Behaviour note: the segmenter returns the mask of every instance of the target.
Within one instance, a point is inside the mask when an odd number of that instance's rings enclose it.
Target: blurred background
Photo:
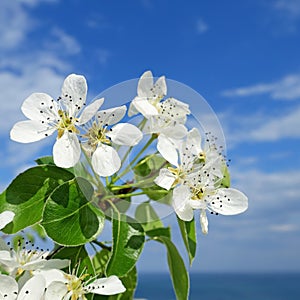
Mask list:
[[[64,78],[71,73],[83,74],[87,79],[89,87],[88,100],[92,100],[100,92],[120,82],[138,77],[146,70],[152,70],[155,76],[165,75],[169,78],[184,83],[198,92],[207,100],[219,119],[225,135],[233,185],[249,196],[249,210],[245,213],[235,217],[209,216],[209,234],[205,236],[198,232],[198,254],[191,269],[191,273],[287,273],[300,271],[300,154],[300,0],[213,0],[209,1],[151,0],[112,1],[48,0],[0,0],[0,162],[0,191],[4,190],[18,173],[32,165],[38,156],[51,154],[52,144],[48,139],[37,143],[22,145],[9,140],[9,131],[15,122],[25,119],[20,109],[23,100],[33,92],[47,92],[57,99]],[[163,246],[149,243],[138,266],[140,273],[168,272]],[[177,229],[172,237],[182,252],[184,249]],[[105,108],[122,104],[125,100],[120,98],[105,104]],[[164,223],[176,224],[174,216],[170,216]],[[198,103],[191,103],[194,108]]]

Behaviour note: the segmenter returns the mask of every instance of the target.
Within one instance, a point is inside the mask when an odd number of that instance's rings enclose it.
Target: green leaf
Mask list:
[[[167,255],[169,268],[172,281],[177,300],[187,300],[189,293],[189,277],[185,267],[184,262],[178,251],[176,247],[169,238],[165,237],[157,237],[156,240],[160,241],[166,246],[167,250]]]
[[[35,162],[39,165],[55,165],[53,158],[53,156],[43,156],[45,157],[41,157],[35,160]]]
[[[145,231],[151,230],[155,228],[158,228],[163,227],[163,224],[159,217],[150,203],[146,202],[144,202],[139,205],[136,209],[135,214],[135,219],[140,222],[143,227]]]
[[[7,233],[15,233],[23,229],[40,221],[42,217],[42,213],[45,201],[52,192],[55,189],[60,185],[74,178],[74,175],[66,170],[52,165],[42,165],[31,168],[20,174],[15,178],[4,192],[0,196],[0,212],[7,210],[15,212],[14,220],[3,230]]]
[[[104,214],[91,203],[93,196],[94,190],[91,184],[86,180],[82,178],[77,178],[58,187],[50,196],[46,203],[43,214],[42,226],[44,227],[48,236],[60,245],[71,246],[78,246],[94,240],[102,230],[104,225]]]
[[[189,257],[190,266],[191,265],[195,257],[196,253],[197,240],[196,233],[196,229],[194,217],[192,221],[184,221],[177,217],[177,219],[180,229],[183,240]]]
[[[134,220],[122,214],[118,213],[114,213],[112,222],[113,240],[112,254],[108,263],[106,271],[107,275],[115,275],[121,277],[126,275],[135,265],[142,251],[144,244],[145,238],[145,234],[143,229],[141,225]]]
[[[170,239],[171,237],[171,231],[170,227],[163,227],[161,228],[157,228],[150,230],[146,231],[146,233],[149,237],[153,238],[162,236],[166,237]]]
[[[90,274],[95,275],[96,273],[90,258],[86,250],[84,245],[76,247],[63,247],[56,252],[52,257],[52,258],[59,259],[67,259],[71,260],[71,271],[76,270],[78,275],[79,274],[83,272],[87,274]]]
[[[167,166],[167,161],[162,157],[158,155],[154,154],[146,156],[145,157],[141,159],[133,169],[136,179],[137,182],[147,179],[154,178],[159,174],[159,170],[164,167]],[[151,180],[147,180],[147,184],[146,182],[143,186],[144,187],[153,185],[153,180],[151,183]]]
[[[223,167],[222,174],[223,172],[223,177],[221,182],[221,186],[227,188],[231,187],[230,186],[230,175],[229,170],[226,164],[224,164]]]
[[[106,267],[110,256],[110,251],[106,249],[103,249],[99,252],[98,252],[93,256],[92,261],[96,274],[105,274]]]

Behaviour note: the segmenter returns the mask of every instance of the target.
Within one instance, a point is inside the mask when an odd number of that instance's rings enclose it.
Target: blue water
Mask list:
[[[190,300],[300,300],[300,274],[191,274],[191,279]],[[135,298],[151,300],[176,300],[172,287],[171,281],[168,274],[139,274],[139,281],[136,293]]]

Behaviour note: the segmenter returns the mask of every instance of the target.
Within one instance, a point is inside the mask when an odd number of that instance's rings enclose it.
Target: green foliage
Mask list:
[[[229,170],[226,164],[223,165],[223,171],[222,169],[223,175],[223,177],[221,182],[221,186],[227,188],[231,187],[230,186],[230,175]]]
[[[16,177],[8,187],[0,196],[0,212],[7,210],[13,211],[15,214],[14,220],[3,230],[7,233],[15,233],[31,225],[38,223],[41,219],[45,201],[49,196],[57,187],[74,178],[74,175],[66,170],[52,165],[43,165],[34,167],[27,170]]]
[[[194,218],[190,221],[184,221],[177,217],[177,219],[180,229],[183,240],[189,257],[189,261],[191,265],[196,255],[197,238],[196,235],[196,227]]]
[[[84,244],[95,239],[102,230],[104,225],[104,214],[92,204],[94,189],[88,181],[82,178],[78,178],[65,183],[58,187],[50,196],[46,203],[43,213],[43,219],[41,224],[45,228],[47,235],[57,243],[61,245],[70,246],[76,246]]]
[[[113,243],[111,256],[107,266],[106,271],[107,276],[112,275],[116,275],[120,277],[125,276],[135,265],[142,251],[144,244],[145,239],[145,235],[144,231],[142,227],[136,220],[132,219],[125,215],[115,212],[112,219]]]
[[[161,236],[154,239],[166,245],[167,253],[168,264],[173,285],[176,297],[177,300],[187,300],[189,293],[189,277],[185,266],[181,256],[176,247],[169,238]]]

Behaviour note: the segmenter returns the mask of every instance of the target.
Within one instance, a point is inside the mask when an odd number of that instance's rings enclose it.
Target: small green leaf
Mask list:
[[[177,217],[177,219],[180,229],[183,240],[189,257],[190,266],[191,265],[195,257],[196,253],[197,240],[196,233],[196,229],[194,217],[192,221],[184,221]]]
[[[41,157],[35,160],[35,162],[39,165],[55,165],[53,158],[53,156],[43,156],[45,157]]]
[[[107,275],[115,275],[121,277],[126,275],[135,265],[143,248],[145,239],[145,234],[143,229],[141,225],[134,220],[122,214],[118,213],[114,213],[113,216],[112,226],[113,234],[113,241],[112,254],[108,263],[106,271]]]
[[[187,300],[189,293],[189,277],[185,267],[184,262],[178,251],[176,247],[169,238],[163,236],[155,238],[166,246],[167,250],[167,255],[169,268],[172,281],[177,300]]]
[[[51,258],[60,259],[67,259],[71,260],[71,266],[70,264],[71,271],[76,270],[78,274],[85,272],[85,273],[95,275],[96,273],[90,258],[86,250],[84,245],[76,247],[63,247],[56,252]]]
[[[105,274],[106,267],[110,256],[110,251],[106,249],[102,249],[100,252],[98,252],[93,256],[92,261],[95,271],[98,274]]]
[[[150,203],[146,202],[144,202],[139,205],[136,209],[135,214],[135,219],[140,222],[143,227],[145,231],[151,230],[155,228],[158,228],[163,227],[163,224],[159,217]]]
[[[82,178],[77,178],[58,187],[51,195],[47,201],[44,209],[42,225],[45,229],[48,236],[54,240],[57,244],[68,246],[78,246],[94,240],[102,230],[104,225],[104,216],[102,212],[91,203],[93,197],[94,189],[88,181]]]
[[[223,172],[223,177],[221,182],[221,186],[227,188],[231,187],[230,186],[230,175],[229,170],[226,164],[224,164],[223,167],[222,174]]]
[[[150,230],[146,231],[146,233],[149,237],[153,238],[162,236],[166,237],[170,239],[171,237],[171,228],[169,227],[163,227],[161,228],[157,228]]]
[[[7,210],[15,212],[14,220],[3,230],[7,233],[15,233],[31,225],[35,224],[41,220],[44,203],[53,190],[57,188],[60,185],[74,178],[74,175],[66,170],[52,165],[42,165],[31,168],[20,174],[15,178],[4,192],[0,196],[0,212]]]
[[[133,169],[136,178],[136,182],[143,181],[146,179],[154,178],[159,174],[159,170],[164,167],[167,166],[167,161],[162,157],[158,155],[154,154],[146,156],[145,157],[141,159]],[[147,183],[144,184],[143,187],[152,186],[153,184],[153,180],[152,182],[147,180]]]

